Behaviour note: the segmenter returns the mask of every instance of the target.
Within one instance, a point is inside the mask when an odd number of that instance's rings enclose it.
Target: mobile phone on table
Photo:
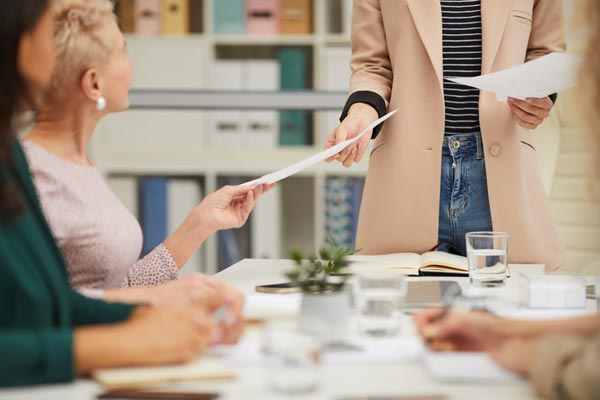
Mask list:
[[[213,400],[218,398],[220,394],[214,393],[203,393],[181,392],[155,391],[133,390],[115,390],[113,391],[109,391],[99,395],[97,399],[141,400]]]
[[[262,293],[281,294],[301,293],[301,288],[291,282],[282,283],[265,285],[259,285],[255,287],[256,292]]]

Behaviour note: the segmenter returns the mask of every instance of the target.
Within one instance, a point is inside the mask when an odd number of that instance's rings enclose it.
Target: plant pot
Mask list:
[[[304,293],[301,301],[300,318],[300,328],[303,332],[315,335],[326,344],[343,342],[347,334],[350,321],[350,299],[348,291],[340,291],[336,292],[314,293]]]

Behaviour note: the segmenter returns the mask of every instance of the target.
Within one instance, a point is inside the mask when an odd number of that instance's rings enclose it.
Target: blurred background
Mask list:
[[[273,171],[320,151],[328,133],[336,127],[348,92],[352,0],[118,0],[114,3],[134,67],[130,110],[104,118],[91,145],[91,153],[117,195],[140,220],[145,236],[144,252],[151,250],[178,226],[203,196],[226,184],[237,184]],[[280,183],[260,201],[249,222],[242,229],[218,232],[188,262],[183,272],[198,271],[212,274],[244,258],[286,258],[296,248],[311,256],[329,235],[340,245],[353,245],[368,156],[359,164],[347,169],[337,164],[318,165]],[[597,272],[600,255],[600,203],[597,141],[585,130],[576,89],[561,93],[551,117],[533,133],[543,176],[569,260],[563,271]],[[569,51],[578,51],[578,41],[571,13],[575,0],[566,2]]]

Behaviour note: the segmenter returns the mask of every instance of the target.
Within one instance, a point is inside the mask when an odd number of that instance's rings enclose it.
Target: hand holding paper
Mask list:
[[[398,111],[394,110],[375,121],[361,132],[361,133],[353,138],[347,140],[305,159],[280,170],[266,175],[260,178],[242,184],[242,186],[246,186],[264,184],[270,184],[275,183],[293,175],[303,170],[327,159],[337,154],[353,143],[357,141],[366,134],[392,116]]]
[[[497,72],[475,77],[463,77],[445,78],[451,81],[495,93],[499,101],[505,101],[510,97],[522,100],[529,98],[543,98],[576,85],[577,79],[576,75],[582,60],[581,56],[564,53],[552,53],[532,61]]]

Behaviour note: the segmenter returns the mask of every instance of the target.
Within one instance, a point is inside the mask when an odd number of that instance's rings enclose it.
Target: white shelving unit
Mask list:
[[[324,112],[316,112],[313,121],[314,145],[271,149],[227,149],[210,147],[211,132],[206,110],[193,108],[177,109],[171,107],[137,108],[134,100],[132,110],[109,116],[102,121],[92,143],[91,152],[98,166],[108,178],[119,176],[154,176],[193,177],[202,181],[204,194],[217,190],[220,177],[256,177],[273,171],[313,154],[322,148],[328,125]],[[346,35],[330,31],[327,20],[333,4],[328,1],[314,0],[313,12],[314,35],[251,36],[247,35],[213,35],[213,0],[204,0],[204,33],[178,37],[168,36],[147,36],[127,35],[128,50],[134,66],[133,90],[184,90],[207,91],[210,86],[211,65],[217,58],[218,48],[231,47],[263,46],[267,47],[300,46],[312,49],[312,71],[313,91],[326,89],[322,73],[322,51],[329,47],[349,48],[351,39]],[[321,165],[307,170],[281,184],[282,200],[282,212],[293,212],[294,216],[274,214],[272,218],[281,218],[283,223],[306,224],[295,231],[293,226],[284,226],[281,230],[281,256],[285,257],[292,246],[307,251],[313,251],[325,241],[325,184],[328,176],[365,177],[368,161],[368,156],[359,164],[347,169],[336,163]],[[204,272],[213,273],[217,270],[217,238],[212,236],[203,246]],[[303,187],[312,183],[312,191],[304,190],[289,198],[295,182]],[[308,215],[298,215],[293,206],[299,206]],[[335,112],[340,113],[343,106],[343,99]],[[303,198],[308,191],[311,197]],[[342,100],[345,94],[339,93]]]

